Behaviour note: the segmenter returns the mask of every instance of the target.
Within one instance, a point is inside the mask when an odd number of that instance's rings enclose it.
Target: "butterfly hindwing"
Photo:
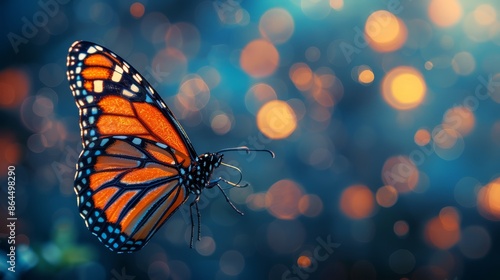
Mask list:
[[[121,252],[138,250],[144,246],[151,237],[187,198],[188,193],[179,174],[181,163],[177,161],[174,151],[169,147],[151,140],[128,136],[116,136],[99,139],[91,142],[84,148],[77,164],[77,171],[75,179],[75,190],[81,215],[90,231],[112,250]]]

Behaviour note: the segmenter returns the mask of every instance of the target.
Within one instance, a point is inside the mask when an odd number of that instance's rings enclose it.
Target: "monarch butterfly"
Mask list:
[[[132,66],[111,51],[92,42],[77,41],[71,45],[67,59],[67,75],[72,93],[79,110],[81,134],[83,149],[77,161],[74,188],[80,213],[89,230],[109,249],[120,253],[140,250],[176,210],[193,194],[195,198],[190,205],[191,223],[191,248],[193,244],[194,226],[192,207],[196,208],[198,220],[198,241],[201,233],[198,203],[202,191],[217,186],[233,209],[242,214],[229,200],[219,183],[224,182],[230,185],[240,187],[241,175],[238,183],[231,182],[223,178],[211,179],[213,171],[221,165],[237,168],[226,164],[222,161],[224,152],[235,151],[262,151],[270,153],[273,158],[275,154],[268,150],[259,150],[240,147],[224,149],[214,153],[206,153],[198,156],[185,131],[156,91],[151,86]]]

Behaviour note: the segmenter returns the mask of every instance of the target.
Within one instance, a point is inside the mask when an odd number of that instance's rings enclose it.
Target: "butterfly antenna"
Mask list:
[[[272,157],[273,158],[275,158],[275,154],[271,150],[265,149],[251,149],[245,146],[239,146],[241,147],[236,147],[223,149],[216,152],[217,153],[229,152],[234,151],[244,151],[248,153],[253,152],[265,152],[269,153]]]
[[[240,177],[237,183],[234,183],[225,179],[221,177],[219,179],[227,184],[232,186],[235,187],[245,187],[249,185],[247,184],[243,185],[239,185],[239,184],[242,180],[242,173],[240,169],[238,167],[221,162],[221,164],[227,167],[231,168],[235,170],[239,173],[239,177]]]

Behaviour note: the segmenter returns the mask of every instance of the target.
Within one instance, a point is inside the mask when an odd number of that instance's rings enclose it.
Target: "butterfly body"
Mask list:
[[[67,75],[76,104],[79,110],[81,135],[83,148],[76,166],[75,183],[74,187],[81,216],[89,230],[110,250],[118,252],[133,252],[141,249],[180,206],[188,200],[190,193],[195,196],[190,208],[191,212],[191,246],[193,238],[193,223],[192,207],[195,206],[198,214],[198,239],[200,235],[200,216],[197,203],[203,190],[217,186],[222,192],[231,206],[236,210],[219,185],[220,180],[233,186],[240,186],[221,178],[211,180],[213,170],[222,165],[223,151],[251,151],[246,147],[229,148],[215,153],[206,153],[198,156],[185,131],[160,96],[136,70],[121,58],[109,50],[94,43],[82,41],[77,41],[70,47],[67,59]],[[271,151],[264,150],[274,156]]]
[[[189,192],[196,195],[200,195],[204,188],[211,188],[219,181],[217,180],[211,182],[210,179],[215,168],[219,167],[222,161],[222,155],[215,153],[206,153],[197,157],[195,161],[186,169],[181,169],[180,171],[181,177],[180,182],[187,186]]]

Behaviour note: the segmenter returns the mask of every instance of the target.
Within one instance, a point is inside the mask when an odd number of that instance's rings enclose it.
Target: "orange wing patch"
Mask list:
[[[99,101],[98,105],[104,113],[123,115],[130,116],[134,117],[135,115],[131,106],[130,102],[121,97],[117,96],[106,96]]]
[[[123,194],[112,204],[105,210],[105,213],[109,221],[113,223],[117,223],[119,217],[122,211],[133,197],[138,193],[138,189],[133,191],[128,191]]]
[[[89,186],[91,190],[95,191],[99,189],[100,187],[116,178],[116,176],[120,174],[123,171],[107,171],[109,172],[104,172],[94,173],[90,175],[89,180]]]
[[[148,132],[136,118],[111,115],[104,115],[99,118],[97,122],[97,126],[101,134],[106,135],[128,135],[147,134]]]
[[[92,92],[93,90],[93,81],[87,81],[89,80],[85,81],[84,82],[84,87],[87,91]]]
[[[177,132],[172,123],[167,120],[163,114],[154,106],[150,104],[146,103],[134,103],[133,105],[137,112],[138,116],[141,120],[147,127],[151,131],[160,138],[158,141],[164,143],[166,143],[174,149],[185,155],[185,158],[190,158],[186,156],[189,155],[188,151],[181,137]],[[179,160],[180,162],[184,157],[181,156]]]
[[[112,144],[105,150],[107,154],[112,155],[126,155],[138,158],[144,158],[145,156],[143,153],[129,143],[122,141],[117,141]]]
[[[175,162],[171,155],[164,150],[154,145],[148,143],[147,145],[146,143],[146,149],[149,154],[154,158],[159,161],[162,162],[169,164],[174,164]]]
[[[166,178],[170,177],[175,174],[175,170],[171,168],[164,166],[156,164],[150,164],[145,167],[139,169],[135,169],[123,176],[120,182],[126,184],[144,184],[149,182]]]
[[[92,67],[88,68],[85,68],[81,73],[84,79],[89,80],[93,80],[97,79],[102,80],[111,78],[111,76],[113,71],[112,70],[108,68],[98,67]]]
[[[159,200],[162,196],[162,194],[166,194],[177,184],[177,180],[169,183],[156,188],[150,191],[146,194],[143,197],[125,216],[120,223],[124,232],[128,234],[129,236],[132,235],[132,231],[137,223],[138,220],[142,218],[142,214],[146,213],[148,208]]]
[[[116,187],[109,187],[96,192],[93,197],[94,203],[95,206],[100,209],[104,209],[104,208],[108,202],[109,202],[119,189]]]
[[[176,204],[175,202],[179,201],[184,202],[185,198],[183,194],[183,188],[179,188],[179,189],[175,191],[171,191],[168,195],[167,199],[160,205],[150,217],[148,221],[139,229],[135,229],[137,230],[133,237],[133,238],[138,240],[142,239],[146,239],[149,235],[155,232],[177,208],[181,204]],[[166,185],[168,192],[177,184],[177,180]],[[175,199],[174,203],[172,203],[174,200]]]
[[[134,168],[138,167],[140,162],[136,160],[134,160],[122,158],[111,156],[99,156],[94,166],[94,169],[96,172],[106,170],[115,169],[119,169]]]
[[[179,188],[178,195],[174,202],[172,204],[171,201],[173,197],[169,197],[168,201],[165,204],[171,205],[167,212],[163,215],[155,230],[160,227],[177,208],[182,204],[183,204],[187,197],[184,188]]]
[[[113,62],[106,56],[102,54],[93,54],[88,56],[87,56],[84,61],[85,64],[91,66],[99,66],[111,68],[113,66]]]

